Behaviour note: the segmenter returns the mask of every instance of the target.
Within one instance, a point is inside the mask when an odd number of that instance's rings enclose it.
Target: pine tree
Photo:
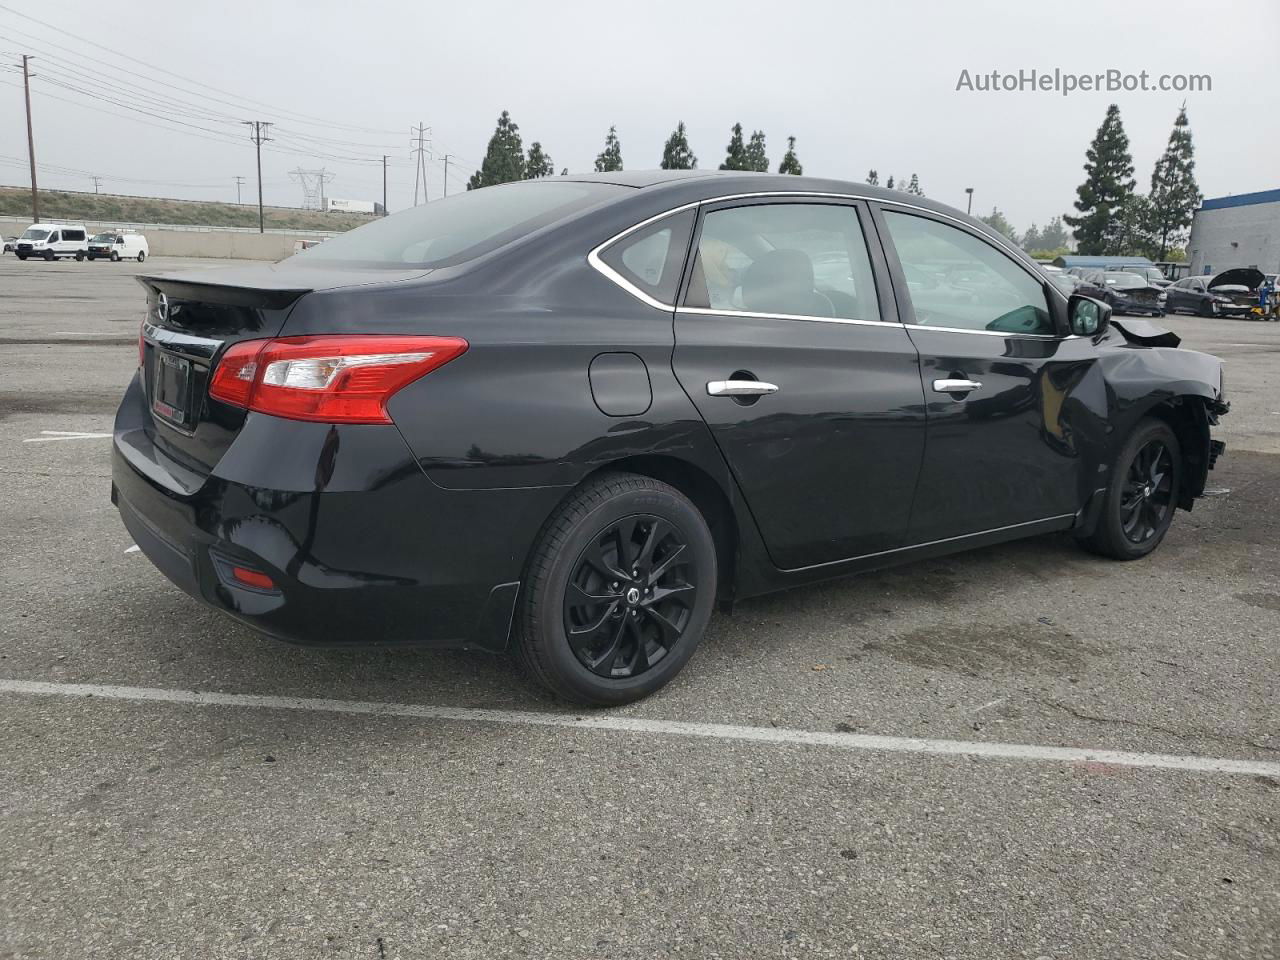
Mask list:
[[[1034,221],[1022,236],[1020,246],[1025,250],[1029,252],[1036,250],[1044,249],[1042,234]]]
[[[866,179],[866,183],[873,186],[879,186],[878,172],[874,169],[870,169]]]
[[[803,168],[796,155],[795,150],[795,144],[796,138],[793,136],[788,136],[788,149],[781,162],[778,171],[779,174],[799,175],[803,175]]]
[[[595,161],[595,172],[601,172],[623,171],[623,164],[619,139],[616,134],[616,126],[611,126],[607,135],[604,149],[597,157]]]
[[[894,178],[891,173],[886,183],[886,188],[890,190],[894,189]]]
[[[526,168],[521,138],[518,132],[518,125],[511,120],[508,111],[504,110],[499,119],[495,131],[490,140],[481,168],[473,174],[467,185],[467,190],[524,179]]]
[[[1155,257],[1159,246],[1159,239],[1155,227],[1155,214],[1153,205],[1148,198],[1135,193],[1126,198],[1116,211],[1104,236],[1103,254],[1117,256],[1134,256]]]
[[[993,207],[992,213],[987,216],[981,216],[979,219],[998,232],[1002,234],[1015,244],[1019,242],[1018,234],[997,207]]]
[[[554,165],[551,157],[544,152],[541,143],[535,141],[529,149],[525,167],[525,179],[532,179],[554,175]]]
[[[1194,211],[1202,199],[1194,174],[1194,149],[1184,102],[1178,114],[1165,151],[1156,163],[1151,180],[1151,225],[1156,241],[1156,259],[1164,260],[1171,246],[1181,246],[1185,241],[1184,231],[1191,223]]]
[[[676,129],[666,141],[660,166],[667,170],[678,170],[697,169],[697,158],[690,149],[684,122],[679,121]]]
[[[718,166],[720,170],[746,170],[751,169],[748,165],[748,158],[747,151],[743,138],[743,129],[741,123],[735,123],[732,129],[731,139],[726,149],[726,160]]]
[[[898,178],[896,190],[897,189],[904,192],[908,190],[907,182],[902,178]]]
[[[1117,229],[1114,223],[1123,204],[1133,193],[1136,185],[1133,176],[1134,169],[1118,106],[1112,103],[1086,154],[1086,180],[1077,188],[1078,198],[1074,205],[1080,216],[1064,218],[1074,230],[1080,254],[1099,255],[1106,249],[1108,235],[1114,235]]]
[[[755,172],[767,173],[769,169],[769,163],[766,150],[765,135],[762,131],[753,131],[746,149],[746,169]]]
[[[906,189],[906,193],[918,196],[924,196],[923,192],[920,186],[918,177],[914,172],[911,176],[910,181]]]

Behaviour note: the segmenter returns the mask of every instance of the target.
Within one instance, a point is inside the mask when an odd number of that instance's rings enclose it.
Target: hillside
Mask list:
[[[40,189],[41,217],[90,221],[103,220],[130,223],[150,223],[253,227],[258,227],[258,213],[256,205],[165,199]],[[266,207],[264,211],[266,228],[282,228],[345,231],[374,219],[372,215],[340,213],[329,214],[292,208]],[[0,186],[0,216],[30,217],[31,208],[29,188]]]

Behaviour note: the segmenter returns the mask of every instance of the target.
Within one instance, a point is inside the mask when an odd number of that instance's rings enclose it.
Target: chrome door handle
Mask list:
[[[726,380],[722,381],[709,381],[706,386],[708,395],[716,397],[731,397],[767,395],[776,393],[780,389],[777,385],[761,381],[751,380]]]
[[[981,388],[983,383],[977,381],[965,379],[934,379],[932,387],[935,392],[950,393],[966,393]]]

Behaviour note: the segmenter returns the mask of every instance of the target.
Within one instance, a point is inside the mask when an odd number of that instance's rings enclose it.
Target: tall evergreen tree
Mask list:
[[[623,162],[621,152],[620,143],[616,133],[616,126],[611,126],[607,135],[604,149],[597,157],[595,161],[595,172],[610,172],[623,170]]]
[[[1044,249],[1042,234],[1034,221],[1024,233],[1021,238],[1020,246],[1027,251],[1039,250]]]
[[[904,192],[908,190],[908,186],[907,181],[902,178],[898,178],[897,181],[896,189]]]
[[[1040,235],[1040,249],[1051,250],[1059,250],[1067,248],[1070,238],[1064,226],[1062,217],[1058,216],[1051,219]]]
[[[1086,180],[1077,189],[1078,197],[1074,205],[1080,216],[1068,216],[1064,219],[1073,228],[1080,254],[1101,255],[1107,245],[1107,235],[1115,233],[1116,227],[1114,223],[1123,204],[1133,193],[1136,185],[1133,176],[1134,169],[1118,106],[1112,103],[1086,154]]]
[[[743,138],[743,129],[741,123],[735,123],[732,129],[731,139],[726,149],[726,160],[719,165],[719,170],[749,170],[747,150]]]
[[[866,179],[866,183],[873,186],[879,186],[878,172],[874,169],[870,169]]]
[[[1159,243],[1155,227],[1154,206],[1148,198],[1135,193],[1126,198],[1115,212],[1104,236],[1103,254],[1117,256],[1140,256],[1156,259]]]
[[[666,141],[660,166],[662,169],[676,170],[697,169],[697,156],[691,151],[687,138],[686,128],[684,122],[679,121],[676,129]]]
[[[891,174],[888,179],[885,185],[887,189],[891,190],[895,188],[895,183],[893,175]]]
[[[1019,243],[1019,238],[1017,232],[998,209],[994,206],[992,212],[989,216],[980,216],[979,219],[998,232],[1002,234],[1015,244]]]
[[[779,166],[778,173],[782,174],[797,175],[803,175],[803,168],[796,155],[795,150],[795,144],[796,138],[793,136],[788,136],[788,148]]]
[[[467,189],[471,189],[524,179],[526,167],[521,138],[518,131],[518,125],[511,120],[508,111],[504,110],[499,119],[495,131],[490,140],[480,169],[474,173],[468,182]]]
[[[554,175],[554,165],[551,157],[544,152],[540,142],[535,141],[529,149],[525,170],[525,179],[532,179]]]
[[[746,169],[751,171],[767,173],[769,169],[769,163],[766,150],[765,135],[762,131],[753,131],[746,149]]]
[[[1156,162],[1151,180],[1151,227],[1155,235],[1157,260],[1164,260],[1170,247],[1182,245],[1185,241],[1184,231],[1191,223],[1194,211],[1202,199],[1194,174],[1195,161],[1191,133],[1184,103],[1175,121],[1165,152]]]
[[[906,189],[907,193],[918,196],[924,196],[923,192],[920,186],[918,176],[914,173],[913,173]]]

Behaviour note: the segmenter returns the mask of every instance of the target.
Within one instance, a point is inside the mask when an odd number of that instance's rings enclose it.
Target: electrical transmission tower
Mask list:
[[[316,170],[307,170],[299,167],[289,172],[290,179],[300,184],[303,192],[303,209],[324,211],[325,207],[325,186],[334,179],[335,175],[324,168]]]
[[[411,151],[416,157],[414,206],[418,205],[419,184],[421,184],[423,203],[427,202],[426,179],[426,164],[430,154],[431,142],[429,135],[432,128],[424,126],[420,123],[416,128],[411,127],[411,137],[416,137],[416,144]]]
[[[91,176],[90,178],[94,184],[94,191],[95,195],[99,194],[102,178],[99,176]]]
[[[243,176],[236,176],[234,179],[236,183],[237,197],[237,205],[241,205],[241,188],[245,179]]]

